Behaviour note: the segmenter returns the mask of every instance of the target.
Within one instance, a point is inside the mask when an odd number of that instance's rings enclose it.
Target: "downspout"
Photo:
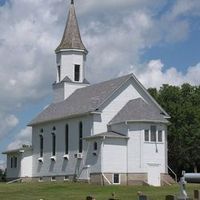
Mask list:
[[[129,168],[128,167],[129,162],[128,161],[128,155],[129,155],[128,151],[129,153],[128,148],[128,140],[127,138],[127,142],[126,153],[126,178],[127,184],[128,186],[128,181],[129,177],[128,172]],[[126,127],[127,125],[128,133],[129,133],[128,124],[126,120],[125,123]],[[127,135],[129,136],[129,134]]]

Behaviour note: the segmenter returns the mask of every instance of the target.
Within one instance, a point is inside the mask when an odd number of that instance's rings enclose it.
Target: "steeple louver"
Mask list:
[[[70,8],[66,25],[64,32],[63,37],[60,44],[59,45],[56,50],[56,52],[61,51],[59,50],[70,49],[76,49],[85,51],[87,54],[87,50],[84,45],[81,39],[81,37],[75,11],[74,2],[75,1],[71,0],[71,3]]]

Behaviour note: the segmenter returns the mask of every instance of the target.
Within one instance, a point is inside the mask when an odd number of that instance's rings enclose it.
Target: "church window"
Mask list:
[[[113,174],[113,184],[120,184],[120,175],[118,174]]]
[[[56,152],[56,137],[55,133],[52,133],[52,156],[55,156]]]
[[[145,142],[149,142],[149,130],[145,130],[144,134]]]
[[[75,65],[74,72],[74,80],[76,81],[80,81],[80,65]]]
[[[82,153],[83,145],[83,126],[81,121],[79,124],[79,153]]]
[[[55,125],[53,128],[53,131],[57,130],[56,129]]]
[[[156,126],[151,126],[151,142],[156,142]]]
[[[65,154],[68,154],[69,148],[69,128],[68,123],[65,128]]]
[[[59,65],[57,69],[58,71],[58,80],[60,83],[61,79],[61,67]]]
[[[40,157],[43,157],[43,152],[44,142],[43,137],[44,136],[40,135]]]
[[[10,160],[11,162],[11,168],[13,168],[13,158],[12,156]]]
[[[94,151],[96,151],[98,146],[96,141],[95,143],[94,141]]]
[[[14,168],[17,168],[17,157],[14,157]]]
[[[162,139],[163,135],[163,131],[161,130],[159,130],[158,133],[158,142],[162,142],[163,138]]]

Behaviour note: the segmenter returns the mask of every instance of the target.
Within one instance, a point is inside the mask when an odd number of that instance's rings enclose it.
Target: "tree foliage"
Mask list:
[[[1,168],[0,171],[0,182],[5,182],[6,180],[6,169],[4,172]]]
[[[171,117],[170,122],[168,129],[168,145],[169,165],[176,173],[180,175],[182,170],[191,171],[195,172],[200,171],[200,86],[192,86],[188,84],[184,84],[180,87],[176,86],[164,85],[158,90],[154,88],[150,88],[149,92],[166,111]]]

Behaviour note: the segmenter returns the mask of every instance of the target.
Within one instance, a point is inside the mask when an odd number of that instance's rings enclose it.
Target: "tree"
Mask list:
[[[168,113],[171,117],[170,122],[168,129],[168,141],[169,165],[177,174],[181,175],[182,170],[192,171],[196,172],[200,170],[200,87],[192,86],[188,84],[184,84],[180,87],[176,86],[164,85],[158,90],[154,88],[151,88],[148,90],[150,93],[157,101]]]

